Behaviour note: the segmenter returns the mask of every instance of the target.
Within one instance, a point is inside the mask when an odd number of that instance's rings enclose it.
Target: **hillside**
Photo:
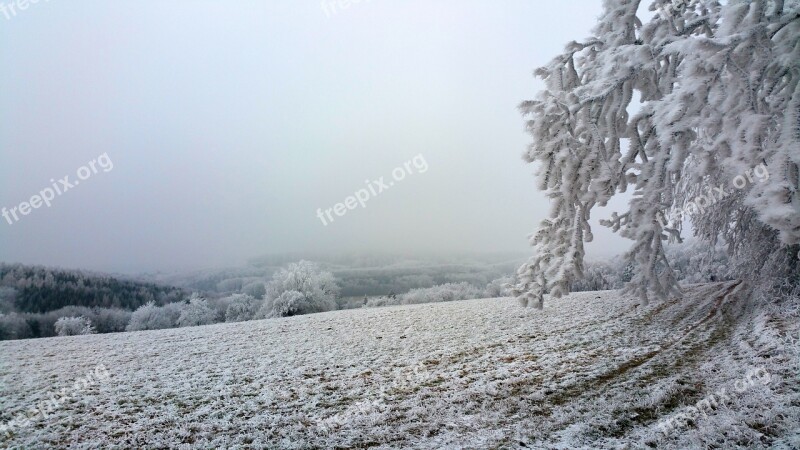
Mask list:
[[[410,448],[669,448],[711,445],[721,448],[800,447],[800,391],[798,359],[798,308],[755,306],[742,298],[736,282],[689,286],[684,298],[637,307],[637,301],[612,291],[579,293],[548,301],[543,312],[522,309],[512,299],[491,299],[334,312],[289,318],[156,331],[0,343],[2,424],[99,366],[107,368],[109,378],[86,387],[43,417],[35,417],[29,425],[11,424],[9,437],[0,436],[0,446],[97,448],[122,447],[155,448],[187,444],[186,448]],[[703,400],[717,398],[717,405],[683,425],[674,421],[671,430],[662,424]]]
[[[175,287],[159,285],[116,276],[81,271],[57,269],[38,266],[0,263],[0,288],[5,288],[10,291],[0,296],[0,312],[7,308],[21,312],[42,313],[69,306],[116,308],[133,310],[150,301],[163,304],[179,301],[188,296],[183,290]]]

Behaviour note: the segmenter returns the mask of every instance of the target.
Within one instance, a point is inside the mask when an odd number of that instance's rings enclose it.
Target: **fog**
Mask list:
[[[587,36],[601,9],[598,1],[543,2],[411,1],[374,0],[351,3],[304,1],[192,1],[160,2],[43,1],[11,14],[0,13],[0,208],[0,261],[122,272],[185,269],[237,264],[263,254],[291,252],[382,252],[421,253],[529,251],[527,237],[548,212],[548,201],[536,189],[533,169],[520,158],[530,140],[516,106],[543,87],[531,74],[572,40]],[[589,256],[609,254],[622,250],[609,231],[597,227]]]

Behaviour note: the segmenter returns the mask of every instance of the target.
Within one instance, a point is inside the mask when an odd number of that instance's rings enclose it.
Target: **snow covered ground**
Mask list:
[[[741,296],[734,283],[689,286],[685,298],[636,307],[637,301],[614,292],[577,293],[559,300],[548,300],[544,311],[524,310],[509,298],[344,311],[289,318],[158,331],[0,342],[1,425],[101,366],[110,376],[75,390],[68,400],[0,437],[0,446],[16,448],[409,448],[759,448],[800,448],[800,398],[797,309],[754,306]],[[692,408],[704,400],[716,404],[697,413]]]

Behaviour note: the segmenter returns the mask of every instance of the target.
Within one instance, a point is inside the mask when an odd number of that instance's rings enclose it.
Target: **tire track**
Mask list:
[[[717,296],[708,314],[699,321],[689,326],[689,328],[677,338],[661,346],[657,349],[646,353],[630,360],[600,375],[572,386],[568,389],[555,393],[546,399],[551,404],[557,406],[579,397],[587,395],[592,395],[592,391],[599,391],[602,387],[612,383],[617,379],[623,378],[630,372],[647,364],[671,349],[677,344],[685,340],[702,326],[708,323],[719,313],[722,306],[729,297],[741,284],[740,280],[723,289],[723,293]]]

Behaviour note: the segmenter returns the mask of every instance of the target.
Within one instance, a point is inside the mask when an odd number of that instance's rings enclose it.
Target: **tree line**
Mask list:
[[[161,305],[183,300],[188,297],[187,292],[175,287],[122,279],[106,275],[93,274],[80,271],[73,271],[18,264],[0,264],[0,287],[6,288],[0,300],[10,304],[3,305],[8,309],[19,312],[32,313],[44,313],[69,306],[79,306],[133,310],[142,305],[152,302]],[[7,289],[13,289],[13,294]]]

